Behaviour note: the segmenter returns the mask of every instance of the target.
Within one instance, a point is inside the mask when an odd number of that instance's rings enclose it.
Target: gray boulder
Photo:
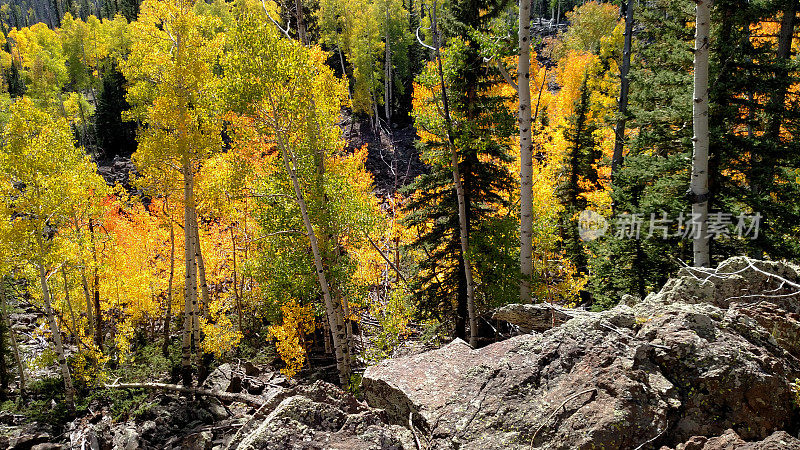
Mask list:
[[[532,332],[530,331],[542,332],[554,327],[562,324],[571,318],[569,311],[565,311],[559,306],[546,303],[539,304],[512,304],[504,306],[494,312],[492,318],[496,320],[504,321],[517,326],[524,332]]]
[[[677,446],[675,450],[786,450],[795,450],[800,449],[800,440],[790,435],[784,431],[778,431],[763,440],[751,442],[746,442],[735,432],[729,428],[723,435],[710,438],[703,436],[697,436],[692,438],[686,442]],[[664,446],[661,450],[671,450]]]
[[[475,350],[459,340],[432,352],[382,362],[366,370],[362,386],[368,404],[385,410],[392,424],[407,424],[410,414],[431,442],[431,448],[456,449],[545,448],[549,449],[630,448],[679,444],[697,436],[720,436],[730,428],[744,441],[766,439],[777,430],[792,429],[800,422],[792,397],[791,383],[800,375],[800,363],[790,350],[795,324],[782,320],[780,311],[760,320],[753,318],[767,308],[792,307],[791,295],[777,297],[778,302],[767,306],[760,294],[787,293],[776,279],[748,269],[747,260],[728,260],[707,281],[688,273],[632,307],[623,304],[603,313],[573,313],[569,322],[540,334],[519,336]],[[798,278],[794,266],[776,263],[759,266],[788,280]],[[783,338],[775,338],[772,330],[781,330]]]
[[[224,363],[215,369],[204,381],[202,387],[206,389],[225,392],[238,393],[242,391],[242,379],[241,375],[235,372],[230,363]]]
[[[242,450],[277,449],[399,450],[415,448],[412,435],[408,429],[387,423],[386,415],[381,411],[376,411],[357,401],[350,395],[332,385],[319,381],[310,386],[303,386],[273,394],[266,407],[262,408],[266,416],[257,414],[250,422],[243,427],[243,432],[233,440],[227,448]]]

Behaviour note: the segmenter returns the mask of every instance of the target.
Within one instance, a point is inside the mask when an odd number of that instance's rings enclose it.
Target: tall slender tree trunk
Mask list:
[[[319,244],[308,213],[306,203],[296,173],[296,162],[293,155],[289,156],[291,151],[287,147],[279,133],[277,140],[286,169],[291,179],[295,193],[295,200],[300,210],[312,251],[319,286],[322,292],[327,312],[329,325],[332,331],[333,344],[339,375],[340,384],[344,387],[348,386],[350,377],[349,358],[345,358],[344,346],[346,342],[345,330],[344,330],[332,298],[323,263]]]
[[[615,126],[615,142],[612,159],[611,174],[612,184],[619,171],[623,162],[623,152],[625,140],[625,131],[628,111],[629,79],[629,75],[631,60],[631,52],[634,17],[634,0],[629,0],[623,4],[625,15],[624,45],[623,47],[622,64],[620,70],[620,92],[618,102],[618,112],[619,116]]]
[[[193,228],[195,243],[195,255],[197,266],[198,279],[200,287],[202,303],[201,302],[199,309],[204,315],[207,311],[210,300],[209,288],[206,280],[206,272],[203,255],[200,243],[199,232],[199,226],[195,212]]]
[[[200,343],[201,339],[200,326],[200,317],[206,314],[209,300],[209,294],[207,285],[205,279],[205,268],[202,256],[201,245],[199,237],[199,227],[197,215],[196,205],[193,204],[192,213],[192,226],[195,269],[196,283],[200,283],[200,289],[202,302],[197,300],[197,293],[195,297],[192,331],[194,339],[194,347],[197,370],[198,370],[198,382],[202,382],[207,376],[207,369],[204,363],[203,353]]]
[[[238,331],[243,333],[242,318],[242,311],[240,295],[237,286],[237,270],[236,247],[236,239],[233,227],[231,227],[230,232],[231,235],[232,249],[233,277],[233,288],[235,303],[237,311],[237,315]]]
[[[81,262],[82,265],[81,270],[81,281],[82,287],[84,294],[86,303],[87,321],[87,332],[88,336],[94,336],[94,320],[92,300],[86,275],[85,264],[82,260]]]
[[[328,317],[326,312],[326,318],[323,322],[323,339],[324,351],[326,355],[330,355],[333,352],[331,340],[331,336],[332,334]]]
[[[18,371],[19,379],[19,387],[20,395],[24,397],[25,395],[25,386],[26,382],[24,366],[19,351],[19,347],[11,321],[7,309],[7,300],[5,292],[5,287],[4,280],[0,279],[0,301],[2,304],[2,312],[3,320],[8,330],[9,336],[12,346],[12,350]]]
[[[531,282],[533,271],[532,254],[533,174],[532,116],[531,107],[530,72],[530,20],[531,6],[529,0],[521,0],[519,10],[519,46],[520,50],[518,62],[517,81],[519,104],[519,114],[520,180],[520,266],[522,277],[520,284],[520,303],[531,303]]]
[[[337,44],[337,50],[343,79],[347,81],[346,85],[347,85],[348,98],[352,103],[352,95],[348,76],[346,70],[343,55],[341,48],[341,44],[339,41]],[[351,130],[352,128],[352,121],[351,119]]]
[[[92,298],[86,273],[86,262],[83,255],[83,238],[77,218],[74,214],[73,218],[75,229],[78,235],[80,255],[81,255],[79,259],[80,265],[81,284],[85,299],[86,304],[87,326],[86,334],[90,337],[94,337],[94,316],[93,311]]]
[[[477,345],[477,321],[474,297],[474,285],[471,264],[469,258],[469,252],[466,201],[459,168],[459,158],[454,140],[452,123],[443,72],[436,16],[436,1],[431,11],[431,18],[434,47],[442,93],[443,106],[450,150],[453,175],[458,204],[460,243],[465,277],[466,281],[468,317],[470,333],[469,344],[474,347]]]
[[[710,263],[709,238],[707,231],[709,188],[708,172],[709,168],[708,87],[709,63],[710,0],[696,0],[696,29],[694,59],[693,125],[694,134],[693,141],[692,171],[690,185],[693,220],[699,222],[699,234],[693,238],[693,247],[694,265],[698,267],[707,267]]]
[[[169,355],[170,332],[172,313],[173,289],[175,266],[175,240],[174,225],[169,217],[170,227],[170,264],[168,285],[166,311],[164,321],[162,353],[166,359]]]
[[[10,377],[8,361],[6,357],[8,352],[7,343],[7,335],[11,333],[11,328],[4,319],[0,324],[0,398],[5,399],[7,398]],[[2,297],[4,293],[0,292],[0,302],[3,302]],[[0,283],[2,283],[2,278],[0,278]],[[0,291],[2,290],[2,286],[0,286]]]
[[[295,0],[296,14],[297,21],[298,35],[300,41],[302,45],[307,46],[308,44],[306,28],[306,25],[304,20],[304,16],[302,0]]]
[[[45,311],[53,339],[58,362],[62,374],[65,391],[65,400],[67,408],[70,414],[74,416],[75,410],[75,393],[61,337],[61,333],[51,304],[49,286],[48,288],[47,275],[43,263],[38,264],[40,282],[44,300]],[[41,236],[38,236],[40,246],[42,248]]]
[[[183,165],[184,191],[184,220],[185,264],[184,322],[182,344],[182,381],[185,386],[192,386],[192,366],[191,357],[196,348],[196,337],[194,330],[197,306],[197,283],[194,246],[194,233],[192,228],[193,220],[194,195],[193,190],[193,176],[188,158]]]
[[[80,339],[79,332],[77,328],[77,321],[74,310],[71,303],[67,276],[65,266],[62,266],[61,271],[64,287],[65,301],[69,310],[71,320],[72,324],[72,332],[73,338],[77,345]]]
[[[316,183],[317,193],[321,199],[321,210],[324,218],[320,223],[319,232],[322,237],[321,242],[318,240],[323,267],[329,264],[332,257],[337,264],[340,253],[338,243],[334,238],[335,236],[328,226],[330,219],[328,204],[329,200],[325,191],[325,152],[318,144],[317,137],[321,132],[317,118],[316,100],[312,97],[310,112],[309,125],[311,145],[314,150],[314,159],[316,170]],[[344,363],[344,370],[348,375],[348,382],[351,371],[351,355],[352,335],[347,316],[347,300],[342,298],[337,289],[337,294],[333,296],[333,309],[337,326],[333,329],[340,335],[339,342]],[[295,169],[297,166],[296,158],[291,149],[287,149],[293,162]],[[333,290],[329,281],[328,286],[329,291]],[[333,251],[329,246],[334,245]]]
[[[556,23],[557,25],[560,24],[561,14],[561,0],[557,0],[557,6]]]
[[[384,106],[387,123],[389,130],[391,130],[391,95],[392,73],[392,59],[390,38],[389,31],[390,14],[388,1],[386,5],[385,42],[385,69],[384,92]]]
[[[93,267],[93,292],[94,314],[95,322],[94,329],[95,343],[98,349],[102,349],[103,341],[102,318],[100,304],[100,282],[97,251],[95,239],[93,220],[90,218],[88,222],[90,234],[94,266]]]

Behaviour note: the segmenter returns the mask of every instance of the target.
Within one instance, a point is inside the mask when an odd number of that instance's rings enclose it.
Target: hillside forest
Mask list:
[[[456,336],[479,348],[509,332],[490,317],[494,309],[512,303],[552,303],[568,308],[599,311],[658,289],[683,266],[709,267],[737,254],[764,260],[800,260],[800,70],[798,0],[695,1],[455,0],[2,0],[0,7],[0,304],[0,396],[12,404],[61,418],[74,416],[115,383],[158,381],[196,387],[221,363],[245,359],[273,361],[287,379],[320,376],[356,393],[364,368],[412,346],[434,347]],[[24,336],[10,317],[22,309],[36,313],[34,332]],[[20,341],[46,343],[37,352]]]

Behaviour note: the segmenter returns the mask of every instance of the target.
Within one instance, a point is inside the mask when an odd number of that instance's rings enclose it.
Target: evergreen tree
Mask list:
[[[136,122],[123,121],[121,113],[131,108],[125,97],[125,78],[116,67],[112,67],[103,73],[102,88],[99,92],[95,116],[98,142],[103,154],[107,157],[117,155],[130,156],[136,149]]]
[[[600,187],[596,165],[602,155],[594,134],[597,129],[597,125],[589,116],[590,103],[589,98],[591,93],[587,81],[589,75],[586,73],[581,84],[581,93],[575,109],[575,113],[570,119],[568,127],[564,131],[565,139],[568,143],[569,150],[563,163],[565,175],[564,180],[556,189],[564,208],[559,221],[564,253],[573,263],[579,272],[586,272],[588,263],[587,256],[584,246],[578,234],[578,226],[577,219],[580,212],[587,208],[588,204],[585,194]]]
[[[506,144],[515,133],[513,115],[503,103],[506,98],[491,91],[491,86],[499,82],[499,75],[487,71],[476,40],[464,42],[463,37],[485,29],[489,19],[500,11],[506,2],[497,2],[487,5],[471,1],[451,2],[451,9],[443,13],[442,28],[451,38],[443,52],[445,80],[453,122],[453,140],[460,157],[459,168],[465,195],[467,231],[475,281],[477,306],[504,303],[518,297],[519,272],[516,253],[516,218],[509,214],[502,215],[498,212],[509,208],[507,195],[515,186],[507,165],[511,160]],[[459,232],[458,204],[454,189],[443,117],[437,113],[429,114],[440,100],[439,81],[433,66],[429,66],[418,78],[420,94],[414,97],[425,97],[424,105],[416,106],[414,113],[418,129],[437,136],[420,143],[423,157],[430,166],[430,172],[420,177],[405,191],[414,195],[406,208],[409,213],[406,223],[419,229],[419,235],[411,247],[422,250],[425,257],[419,262],[417,291],[424,309],[439,318],[453,319],[455,323],[455,336],[466,338],[467,312],[467,281],[464,274]]]
[[[589,245],[594,255],[590,262],[591,274],[590,289],[597,307],[614,306],[624,294],[642,296],[661,285],[678,267],[678,261],[692,257],[688,242],[675,235],[677,231],[674,223],[666,239],[662,231],[648,240],[650,217],[660,221],[665,213],[669,219],[677,219],[682,211],[688,214],[688,204],[684,195],[688,186],[691,145],[691,80],[693,27],[689,26],[694,14],[694,2],[657,0],[637,10],[637,22],[640,27],[636,35],[630,72],[629,127],[637,131],[626,145],[627,153],[619,170],[615,175],[612,196],[615,215],[605,236]],[[632,220],[637,213],[644,223],[638,239],[615,235],[615,227],[623,220]]]
[[[761,213],[762,219],[757,239],[738,239],[734,237],[721,237],[711,242],[712,257],[718,261],[731,255],[746,254],[759,258],[797,258],[800,254],[800,245],[796,239],[800,214],[797,198],[800,194],[796,170],[800,161],[800,147],[794,137],[800,123],[800,111],[789,90],[800,81],[797,59],[791,57],[791,42],[795,29],[797,2],[784,0],[760,0],[743,5],[733,1],[717,2],[713,22],[717,23],[712,51],[712,74],[714,81],[710,91],[711,103],[711,203],[713,209],[733,214],[735,224],[737,215]]]

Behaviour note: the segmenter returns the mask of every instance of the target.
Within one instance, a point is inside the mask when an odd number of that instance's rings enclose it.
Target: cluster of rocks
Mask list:
[[[98,172],[104,179],[109,186],[119,185],[123,186],[127,191],[132,191],[131,178],[137,174],[136,168],[131,159],[117,155],[110,161],[98,162]]]
[[[391,423],[408,424],[409,416],[422,432],[423,446],[440,449],[550,448],[555,449],[590,448],[729,448],[719,442],[765,441],[749,448],[800,448],[800,441],[782,430],[796,435],[800,422],[792,384],[800,375],[797,317],[800,294],[800,269],[794,265],[732,258],[713,270],[684,269],[659,292],[600,313],[516,306],[499,313],[523,328],[542,331],[548,321],[557,325],[546,331],[522,335],[475,350],[459,339],[436,351],[383,362],[367,369],[362,385],[368,404],[385,410]],[[768,447],[779,440],[780,447]]]
[[[153,406],[134,421],[114,424],[104,411],[76,420],[68,430],[70,448],[105,449],[132,449],[136,448],[225,450],[276,449],[660,449],[664,450],[799,449],[800,410],[794,402],[798,392],[793,383],[800,377],[800,268],[791,264],[732,258],[715,269],[684,269],[659,292],[642,299],[627,298],[625,303],[600,313],[541,305],[512,305],[498,310],[495,316],[528,333],[475,350],[459,339],[439,349],[385,361],[366,369],[361,387],[366,404],[325,381],[302,385],[249,364],[219,366],[206,381],[203,388],[255,397],[261,407],[249,407],[237,402],[227,405],[213,398],[196,400],[159,393]],[[27,441],[42,445],[42,435]]]

